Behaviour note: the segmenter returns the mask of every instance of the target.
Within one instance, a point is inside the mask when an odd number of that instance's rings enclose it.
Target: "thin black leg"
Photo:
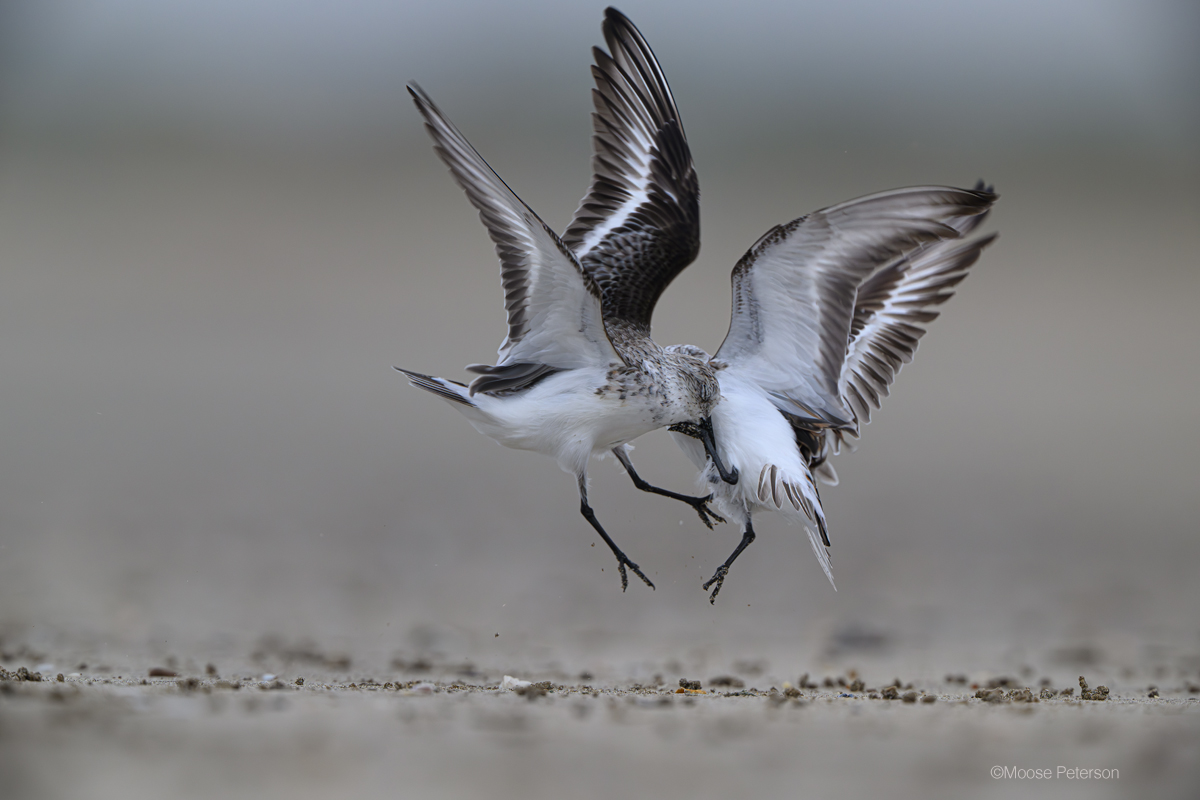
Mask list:
[[[712,494],[702,497],[696,497],[680,494],[651,485],[642,479],[635,470],[631,461],[622,447],[618,447],[611,450],[623,466],[638,489],[647,492],[656,494],[681,501],[690,505],[696,510],[703,523],[712,531],[713,527],[710,518],[722,524],[727,521],[706,505],[713,498]]]
[[[702,586],[706,591],[711,585],[716,584],[710,596],[710,603],[715,605],[715,599],[720,590],[732,564],[747,546],[755,540],[756,536],[752,526],[752,521],[748,511],[742,539],[738,546],[722,566],[718,568],[713,577]]]
[[[618,562],[623,592],[627,589],[628,582],[626,567],[630,569],[647,584],[650,588],[655,589],[655,585],[644,575],[638,566],[623,553],[608,535],[598,521],[587,500],[586,476],[581,474],[578,478],[578,482],[581,504],[581,512],[585,518],[599,534],[612,551]]]

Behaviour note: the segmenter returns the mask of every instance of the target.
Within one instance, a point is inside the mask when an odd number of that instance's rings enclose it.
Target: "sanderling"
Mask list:
[[[612,55],[594,48],[594,181],[561,240],[512,192],[418,86],[408,86],[439,154],[478,211],[499,254],[509,330],[500,348],[498,364],[466,367],[479,376],[468,385],[403,369],[412,384],[448,400],[476,429],[504,445],[552,455],[562,469],[576,476],[582,513],[617,557],[623,589],[627,586],[626,566],[653,588],[653,584],[607,535],[588,503],[586,473],[589,456],[612,450],[639,488],[688,502],[710,528],[708,497],[691,497],[650,486],[639,478],[627,456],[626,443],[644,433],[680,422],[698,423],[697,434],[712,442],[711,413],[720,396],[714,370],[688,346],[661,348],[650,338],[650,320],[656,301],[670,281],[694,259],[699,247],[698,184],[678,111],[662,71],[641,34],[622,14],[608,8],[602,30]],[[728,481],[737,476],[719,467]]]
[[[721,512],[744,526],[741,542],[703,588],[713,587],[709,602],[714,602],[732,563],[755,538],[750,512],[759,509],[784,511],[804,522],[814,551],[832,584],[828,531],[815,476],[835,485],[837,476],[826,459],[839,451],[845,435],[857,437],[904,363],[910,362],[926,327],[996,234],[963,241],[983,220],[998,196],[980,182],[973,191],[946,187],[915,187],[876,194],[836,205],[771,229],[743,257],[732,272],[733,310],[729,334],[709,363],[716,369],[722,398],[713,413],[717,454],[743,477],[735,486],[720,480],[707,462],[706,449],[693,438],[701,434],[686,423],[672,427],[673,436],[713,487],[714,503]]]

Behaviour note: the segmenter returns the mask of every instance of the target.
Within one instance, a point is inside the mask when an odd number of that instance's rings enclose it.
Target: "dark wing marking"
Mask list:
[[[904,188],[876,194],[835,205],[768,231],[739,262],[733,271],[733,309],[729,333],[714,358],[768,391],[778,408],[816,427],[852,425],[851,413],[842,403],[840,387],[854,315],[855,297],[861,283],[879,267],[929,242],[957,238],[963,220],[984,213],[997,198],[992,192],[932,186]]]
[[[648,331],[654,306],[668,283],[695,259],[699,249],[699,186],[677,107],[664,75],[648,44],[633,24],[617,10],[608,7],[602,29],[612,55],[594,47],[594,130],[593,183],[562,238],[600,288],[605,318],[618,318]]]
[[[544,378],[562,370],[545,364],[525,362],[514,362],[499,366],[477,364],[467,365],[466,370],[482,376],[472,381],[470,389],[472,394],[479,392],[514,392],[531,387]]]
[[[418,86],[408,86],[438,153],[481,216],[499,255],[508,321],[508,333],[499,350],[500,366],[516,363],[546,365],[560,370],[621,361],[603,329],[598,289],[567,247],[526,204],[521,201]]]
[[[996,233],[970,241],[954,240],[930,243],[896,260],[875,274],[860,287],[854,313],[851,335],[841,373],[840,395],[852,414],[853,427],[845,432],[855,435],[869,422],[871,409],[877,409],[903,365],[910,363],[928,324],[939,316],[938,306],[954,295],[953,289],[967,276],[967,271],[978,259],[983,249],[995,241]],[[954,226],[963,237],[974,229],[987,217],[984,213],[964,220]]]

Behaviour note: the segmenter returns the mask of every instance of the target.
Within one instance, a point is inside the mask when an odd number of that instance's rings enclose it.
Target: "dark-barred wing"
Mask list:
[[[411,83],[408,88],[440,155],[481,216],[499,255],[509,331],[499,350],[500,375],[493,369],[477,382],[495,384],[497,380],[509,381],[503,388],[513,388],[513,378],[534,380],[546,372],[539,367],[566,369],[620,361],[603,327],[598,289],[568,248],[511,190],[419,87]]]
[[[939,316],[938,306],[953,296],[955,287],[966,277],[967,271],[978,259],[983,249],[995,240],[996,234],[969,240],[944,240],[927,244],[897,259],[870,277],[858,290],[849,343],[842,369],[839,393],[844,403],[851,412],[853,427],[845,432],[855,435],[869,422],[871,409],[877,409],[903,365],[911,362],[920,340],[930,323]],[[962,237],[977,228],[987,216],[986,212],[951,223]]]
[[[959,238],[962,221],[986,212],[997,197],[989,191],[927,186],[892,190],[838,204],[769,230],[745,255],[732,272],[733,304],[730,330],[714,358],[739,377],[756,383],[768,391],[780,410],[815,427],[853,425],[852,412],[843,405],[841,387],[859,287],[875,270],[929,242]]]
[[[617,318],[648,330],[655,303],[670,281],[695,259],[699,249],[699,186],[677,107],[664,75],[648,44],[633,24],[616,9],[607,8],[602,30],[612,55],[594,47],[594,130],[593,183],[562,238],[600,288],[605,318]]]

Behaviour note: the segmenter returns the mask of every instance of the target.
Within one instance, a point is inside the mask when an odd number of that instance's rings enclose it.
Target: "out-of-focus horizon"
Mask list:
[[[680,106],[702,186],[702,255],[662,297],[654,337],[715,348],[728,325],[728,273],[739,256],[768,227],[825,205],[904,184],[993,182],[1003,198],[987,228],[1002,233],[937,321],[853,454],[837,459],[843,483],[826,491],[840,592],[829,590],[800,532],[766,519],[712,609],[699,586],[737,541],[732,528],[709,534],[687,508],[637,493],[610,463],[593,463],[593,506],[613,537],[660,585],[621,593],[610,557],[578,514],[573,483],[546,458],[496,448],[435,399],[403,384],[392,364],[460,379],[462,364],[489,360],[504,331],[497,260],[481,224],[430,148],[403,85],[418,80],[524,200],[561,231],[590,178],[590,48],[601,43],[602,4],[160,3],[9,2],[0,16],[0,605],[3,630],[52,637],[70,631],[143,641],[267,635],[339,637],[388,650],[457,646],[477,658],[534,644],[568,660],[577,645],[611,659],[684,646],[814,654],[847,631],[896,631],[889,641],[915,659],[949,646],[1022,654],[1053,640],[1196,645],[1197,389],[1200,84],[1194,3],[744,3],[622,4],[656,51]],[[683,491],[693,473],[663,434],[639,440],[635,460],[645,478]]]
[[[463,122],[487,121],[490,137],[525,136],[510,129],[522,118],[559,128],[580,127],[590,81],[585,65],[601,6],[539,2],[396,4],[367,0],[342,4],[264,0],[250,3],[18,2],[5,5],[0,105],[7,134],[89,140],[162,141],[278,151],[298,146],[337,155],[368,142],[389,152],[414,129],[401,86],[416,79],[457,108]],[[851,129],[855,141],[935,135],[957,150],[980,141],[1039,147],[1057,138],[1073,147],[1140,143],[1152,149],[1193,154],[1200,131],[1200,56],[1193,38],[1200,13],[1186,1],[965,4],[934,0],[902,4],[873,0],[840,4],[748,2],[737,7],[707,0],[691,4],[647,3],[622,9],[656,36],[676,78],[674,91],[707,142],[764,137],[764,127],[787,121],[791,136]]]

